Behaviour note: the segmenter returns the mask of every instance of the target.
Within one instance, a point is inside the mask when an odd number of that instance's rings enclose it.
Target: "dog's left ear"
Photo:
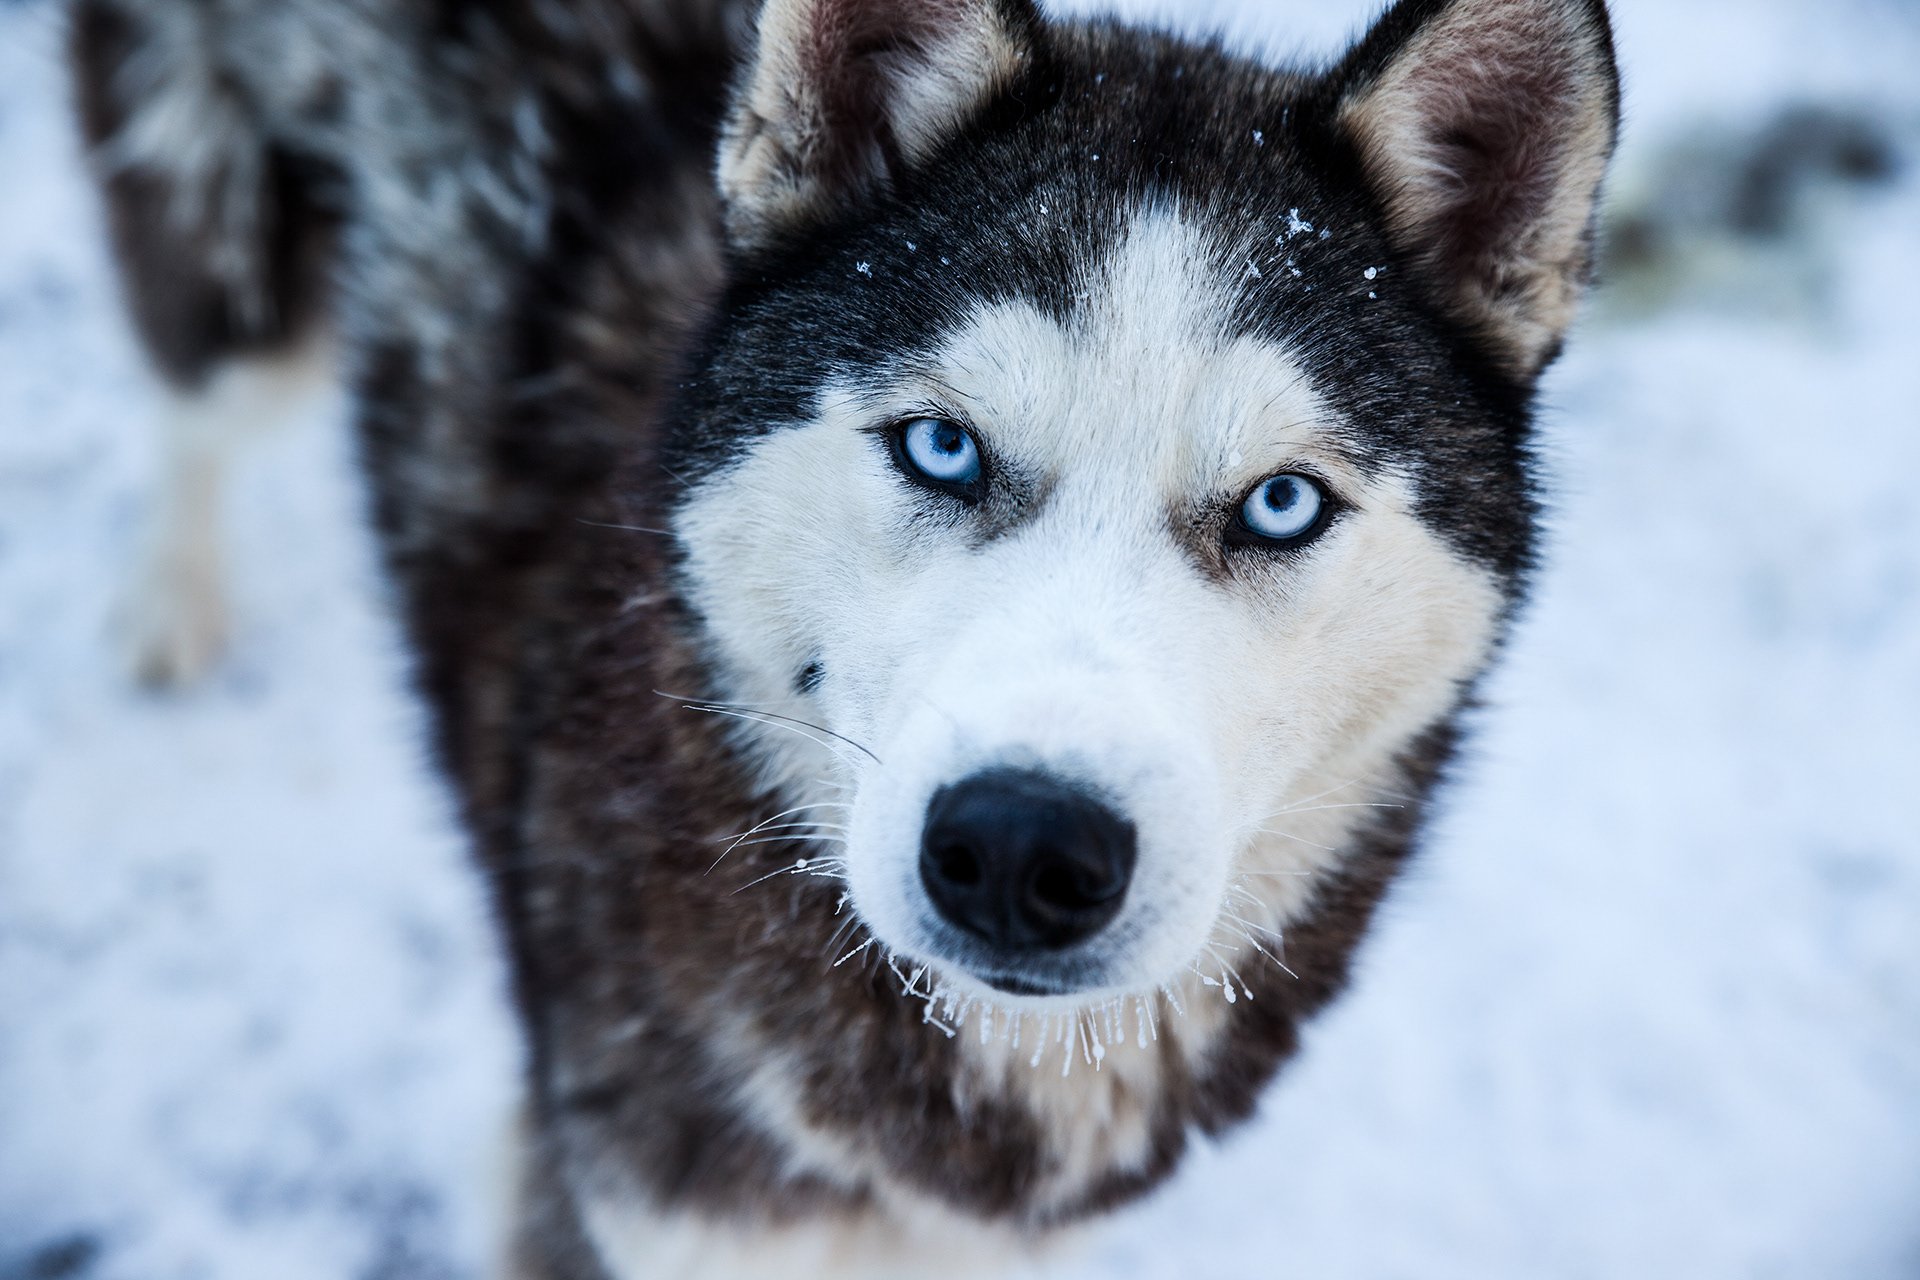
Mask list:
[[[1558,350],[1589,272],[1597,194],[1618,127],[1618,77],[1604,0],[1401,0],[1345,59],[1332,76],[1337,124],[1356,147],[1397,246],[1421,263],[1449,309],[1478,332],[1498,362],[1522,381],[1534,378]]]
[[[925,158],[1003,92],[1035,73],[1041,25],[1031,0],[767,0],[760,15],[757,53],[738,87],[719,150],[718,175],[729,235],[737,245],[751,248],[840,211],[890,184],[903,168]]]

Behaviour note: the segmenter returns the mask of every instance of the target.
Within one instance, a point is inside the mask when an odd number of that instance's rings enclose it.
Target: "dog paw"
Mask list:
[[[177,689],[197,684],[216,664],[226,650],[230,624],[218,569],[210,564],[163,560],[147,567],[134,584],[123,612],[122,629],[127,666],[134,680],[148,689]]]

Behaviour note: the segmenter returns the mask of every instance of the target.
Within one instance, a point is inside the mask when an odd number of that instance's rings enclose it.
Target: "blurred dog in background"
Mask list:
[[[335,358],[354,394],[364,469],[444,767],[460,795],[511,956],[530,1056],[507,1268],[521,1277],[948,1275],[1003,1264],[1160,1183],[1192,1139],[1245,1118],[1307,1018],[1337,992],[1375,904],[1407,857],[1466,705],[1525,586],[1536,526],[1528,433],[1535,380],[1556,354],[1588,272],[1595,200],[1617,129],[1617,79],[1601,0],[1401,0],[1331,69],[1281,72],[1160,33],[1051,21],[1017,0],[563,0],[75,0],[78,91],[135,318],[173,398],[168,488],[136,636],[144,676],[178,683],[214,660],[222,634],[214,497],[230,441]]]

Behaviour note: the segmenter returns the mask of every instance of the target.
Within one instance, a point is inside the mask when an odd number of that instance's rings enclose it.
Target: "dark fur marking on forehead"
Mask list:
[[[1460,552],[1514,583],[1531,557],[1533,486],[1527,442],[1531,390],[1502,373],[1447,320],[1389,245],[1356,158],[1337,132],[1321,81],[1268,69],[1218,50],[1104,24],[1053,30],[1050,94],[987,115],[910,173],[861,220],[841,219],[780,253],[742,259],[713,331],[704,374],[690,386],[670,464],[695,472],[721,465],[756,434],[811,418],[823,383],[939,344],[986,305],[1018,301],[1071,325],[1142,208],[1164,207],[1197,227],[1235,304],[1221,317],[1223,336],[1253,335],[1283,347],[1338,416],[1338,442],[1364,470],[1389,464],[1414,476],[1422,519]]]

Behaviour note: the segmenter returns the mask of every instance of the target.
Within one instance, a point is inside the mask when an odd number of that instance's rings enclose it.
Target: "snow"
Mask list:
[[[1549,382],[1549,453],[1560,481],[1551,558],[1425,857],[1389,905],[1351,994],[1317,1025],[1255,1125],[1197,1155],[1173,1186],[1095,1240],[1076,1277],[1911,1277],[1920,1271],[1920,409],[1920,176],[1912,162],[1897,187],[1832,214],[1829,292],[1821,312],[1769,317],[1684,305],[1629,322],[1598,306]],[[333,404],[258,444],[234,497],[237,652],[207,688],[177,698],[136,695],[121,681],[110,619],[153,466],[153,395],[120,318],[64,107],[56,18],[43,3],[0,10],[0,633],[0,1276],[279,1278],[469,1276],[485,1246],[494,1126],[509,1096],[516,1053],[479,894],[422,753]],[[1892,0],[1810,5],[1626,0],[1615,4],[1629,89],[1628,170],[1698,120],[1745,121],[1794,96],[1880,106],[1892,119],[1920,120],[1920,17]],[[1360,21],[1365,5],[1221,1],[1200,18],[1244,38],[1323,55]]]

